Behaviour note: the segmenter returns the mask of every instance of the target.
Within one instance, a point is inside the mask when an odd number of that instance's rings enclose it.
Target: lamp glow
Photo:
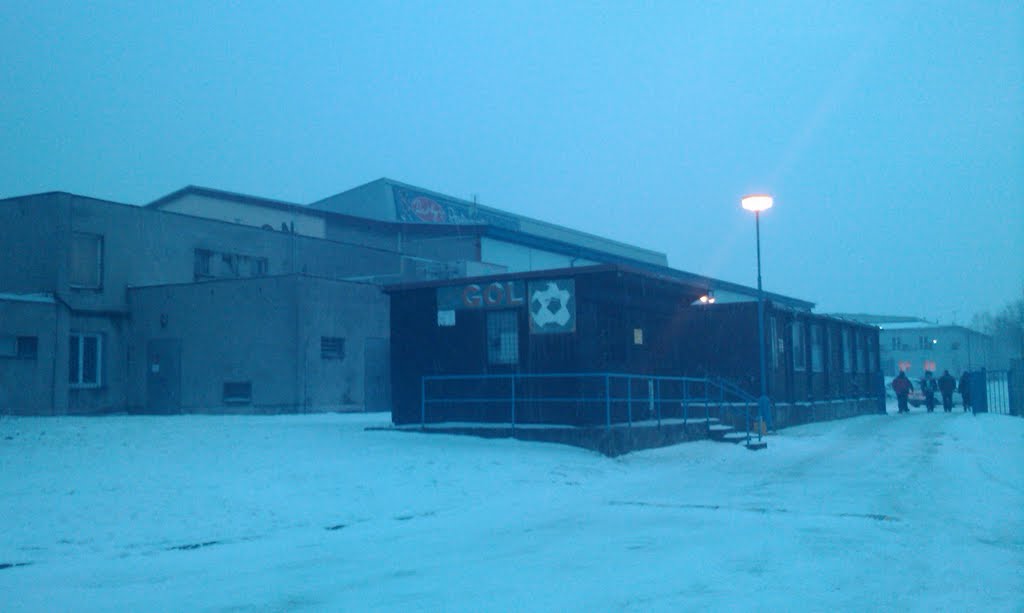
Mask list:
[[[757,212],[767,210],[773,206],[773,200],[772,196],[765,194],[753,194],[742,197],[741,201],[742,207],[747,210]]]

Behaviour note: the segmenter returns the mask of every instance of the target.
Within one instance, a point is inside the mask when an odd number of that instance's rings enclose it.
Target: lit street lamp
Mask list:
[[[758,299],[758,337],[761,393],[758,402],[760,420],[763,424],[769,413],[769,400],[767,392],[767,377],[765,347],[764,312],[764,304],[761,273],[760,237],[759,224],[760,212],[773,207],[773,197],[765,194],[752,194],[742,197],[741,202],[743,208],[755,213],[757,244],[757,277]]]

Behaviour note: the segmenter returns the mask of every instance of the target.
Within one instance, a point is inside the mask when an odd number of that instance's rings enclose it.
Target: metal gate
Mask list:
[[[1010,415],[1024,415],[1021,405],[1024,400],[1024,371],[1019,369],[1013,370],[981,370],[970,373],[971,381],[971,400],[974,413],[985,412]]]

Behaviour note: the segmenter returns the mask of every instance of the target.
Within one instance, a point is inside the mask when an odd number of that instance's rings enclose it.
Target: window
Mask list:
[[[99,387],[101,383],[102,363],[102,337],[98,334],[71,334],[69,349],[69,382],[72,388],[92,388]]]
[[[851,344],[851,337],[849,329],[843,329],[841,332],[841,348],[842,366],[843,372],[849,373],[852,372],[853,366],[852,354],[853,350]]]
[[[806,341],[805,343],[806,328],[801,321],[795,321],[792,325],[792,341],[794,370],[799,371],[806,371]]]
[[[777,324],[777,319],[771,316],[770,321],[768,356],[769,364],[769,368],[775,369],[779,363],[778,356],[784,354],[784,339],[778,335]]]
[[[38,338],[33,336],[4,336],[0,335],[0,357],[28,359],[36,359],[38,351]]]
[[[344,347],[345,339],[338,337],[321,337],[321,358],[325,360],[343,360],[345,356],[345,352]]]
[[[488,363],[493,364],[507,364],[511,365],[518,364],[518,326],[517,311],[505,310],[507,311],[495,311],[487,313],[487,347]]]
[[[194,270],[194,275],[196,280],[212,277],[211,266],[211,262],[213,254],[211,251],[203,249],[195,249]]]
[[[38,355],[38,337],[32,336],[20,336],[16,338],[16,353],[18,358],[27,359],[36,359]]]
[[[252,386],[250,381],[242,382],[223,382],[223,402],[230,404],[240,404],[251,403],[252,397]]]
[[[811,325],[811,364],[812,372],[819,373],[824,372],[824,364],[823,357],[824,353],[823,340],[823,330],[820,324]]]
[[[859,355],[859,361],[858,372],[863,373],[868,372],[868,360],[869,348],[866,336],[860,336],[858,357]]]
[[[72,234],[69,281],[72,288],[99,289],[102,285],[103,236],[78,232]]]
[[[216,278],[230,278],[260,276],[265,276],[268,272],[269,267],[267,258],[249,256],[232,253],[214,251],[206,249],[195,249],[194,270],[194,276],[196,280]]]

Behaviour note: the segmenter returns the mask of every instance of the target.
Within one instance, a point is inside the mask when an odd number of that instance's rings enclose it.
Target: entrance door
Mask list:
[[[384,338],[367,338],[365,342],[364,361],[364,411],[391,411],[390,377],[389,340]]]
[[[148,342],[146,367],[147,373],[147,396],[146,411],[154,413],[181,413],[181,341],[177,339],[155,339]]]

